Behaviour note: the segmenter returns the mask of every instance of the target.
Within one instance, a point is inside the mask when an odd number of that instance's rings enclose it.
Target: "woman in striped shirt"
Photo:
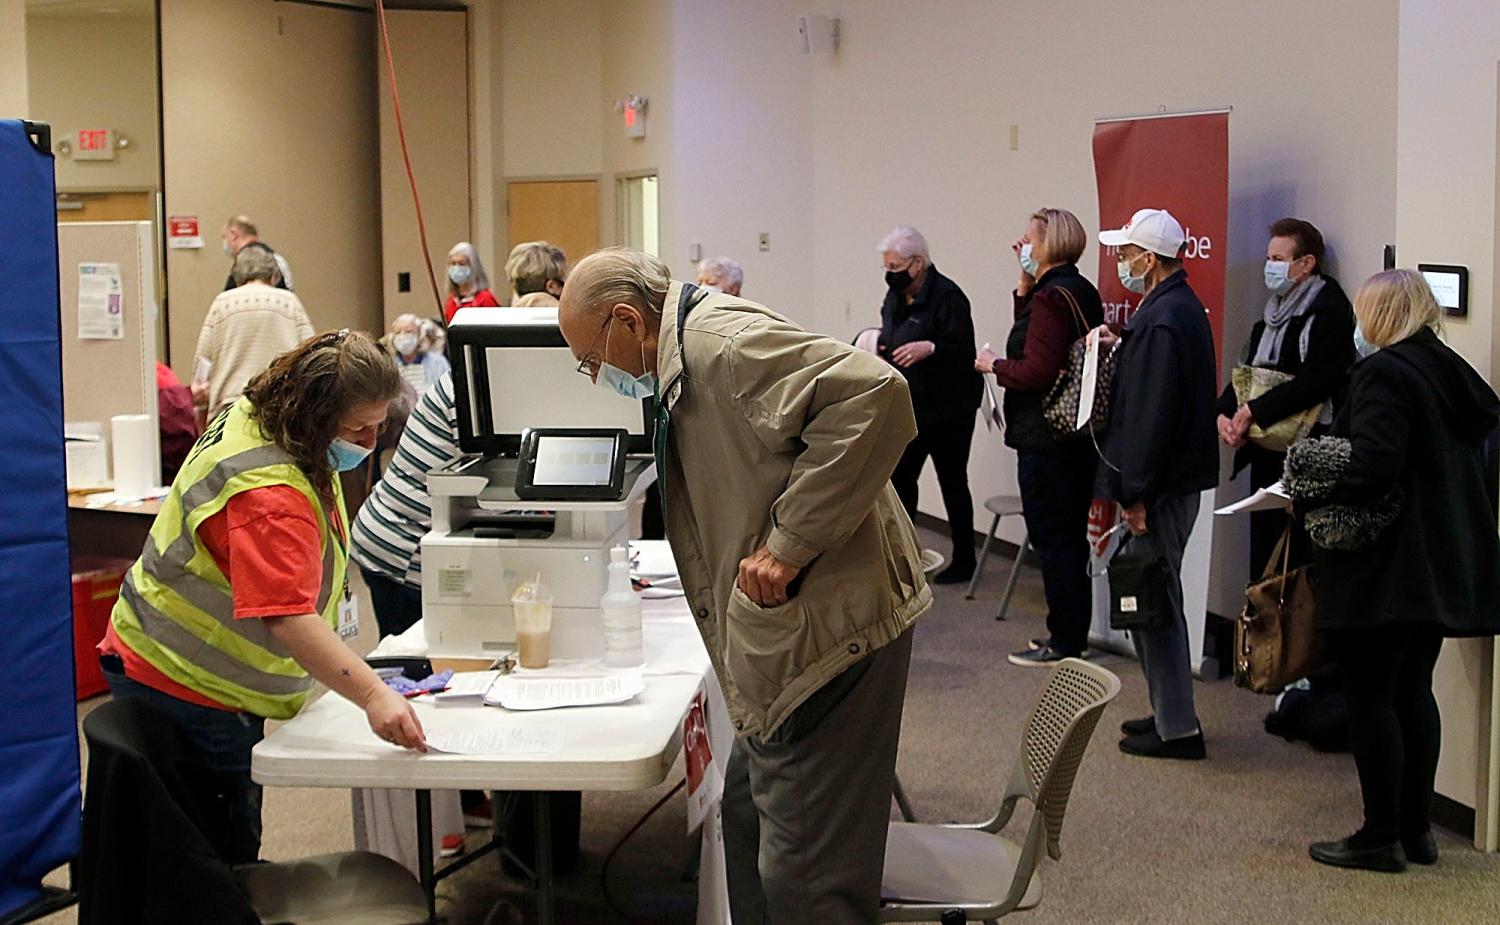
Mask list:
[[[460,457],[452,375],[447,372],[420,398],[408,419],[391,463],[356,517],[352,528],[350,556],[359,566],[369,589],[381,637],[402,633],[421,619],[421,572],[420,539],[431,527],[431,500],[426,484],[427,472],[448,465]]]

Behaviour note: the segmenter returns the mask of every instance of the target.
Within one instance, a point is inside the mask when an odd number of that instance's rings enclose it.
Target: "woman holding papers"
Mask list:
[[[1070,211],[1049,208],[1039,210],[1028,219],[1025,233],[1011,246],[1022,268],[1014,295],[1014,320],[1002,359],[985,347],[975,361],[978,371],[992,374],[1004,389],[1005,442],[1018,453],[1018,478],[1029,541],[1040,559],[1048,608],[1048,637],[1035,640],[1030,648],[1008,656],[1011,663],[1023,666],[1046,666],[1065,658],[1080,656],[1086,646],[1092,610],[1091,587],[1085,576],[1088,556],[1087,522],[1098,455],[1089,440],[1058,442],[1043,416],[1043,400],[1068,361],[1070,346],[1104,320],[1099,292],[1075,266],[1088,241],[1081,224]]]
[[[357,616],[346,578],[348,530],[338,473],[356,467],[370,451],[401,381],[387,354],[368,337],[345,330],[313,337],[275,360],[249,383],[243,396],[214,421],[194,446],[174,481],[142,553],[125,580],[99,653],[113,695],[145,699],[171,719],[199,750],[221,815],[208,821],[212,840],[229,863],[254,862],[259,853],[261,790],[250,778],[251,749],[262,738],[264,719],[287,719],[301,710],[314,678],[365,709],[371,729],[386,742],[422,750],[423,730],[410,706],[342,642],[357,632]]]
[[[1350,302],[1336,280],[1326,274],[1324,238],[1314,225],[1296,218],[1284,218],[1270,226],[1264,277],[1269,294],[1260,320],[1256,322],[1240,358],[1241,366],[1275,373],[1245,391],[1228,382],[1219,398],[1217,425],[1221,442],[1235,449],[1234,473],[1250,467],[1251,489],[1265,488],[1281,478],[1286,449],[1257,435],[1281,420],[1317,408],[1317,430],[1324,430],[1346,385],[1349,368],[1356,359],[1353,345],[1354,321]],[[1286,513],[1273,510],[1251,514],[1251,579],[1259,578],[1286,526]]]

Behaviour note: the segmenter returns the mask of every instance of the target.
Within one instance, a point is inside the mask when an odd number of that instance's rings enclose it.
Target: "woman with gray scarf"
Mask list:
[[[1239,362],[1243,365],[1275,370],[1294,377],[1244,404],[1238,400],[1232,384],[1227,385],[1219,400],[1218,432],[1223,443],[1236,449],[1234,473],[1249,466],[1252,490],[1269,486],[1281,478],[1285,454],[1250,442],[1251,425],[1267,428],[1279,421],[1320,405],[1324,407],[1315,434],[1332,420],[1333,406],[1343,398],[1349,370],[1356,358],[1353,346],[1354,317],[1351,303],[1335,279],[1325,274],[1325,246],[1322,234],[1314,225],[1296,218],[1281,218],[1270,227],[1264,281],[1270,293],[1261,320],[1255,324]],[[1279,510],[1252,514],[1250,578],[1258,578],[1287,524],[1287,515]]]

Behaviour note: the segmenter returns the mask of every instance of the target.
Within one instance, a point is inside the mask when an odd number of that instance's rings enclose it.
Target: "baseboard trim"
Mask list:
[[[1476,814],[1475,810],[1443,795],[1435,794],[1431,811],[1431,819],[1434,824],[1471,843],[1474,839],[1476,827]]]

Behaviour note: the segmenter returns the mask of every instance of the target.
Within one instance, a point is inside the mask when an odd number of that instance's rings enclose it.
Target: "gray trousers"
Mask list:
[[[734,925],[862,925],[876,923],[903,705],[912,645],[911,629],[829,682],[793,712],[770,737],[736,739],[728,761],[722,809],[729,901]]]
[[[1129,540],[1132,551],[1153,553],[1166,558],[1172,573],[1170,594],[1174,615],[1167,625],[1159,629],[1131,631],[1132,640],[1146,680],[1157,732],[1163,740],[1188,737],[1200,730],[1195,710],[1191,663],[1181,581],[1182,559],[1200,506],[1200,496],[1196,493],[1158,499],[1147,507],[1147,534]]]

